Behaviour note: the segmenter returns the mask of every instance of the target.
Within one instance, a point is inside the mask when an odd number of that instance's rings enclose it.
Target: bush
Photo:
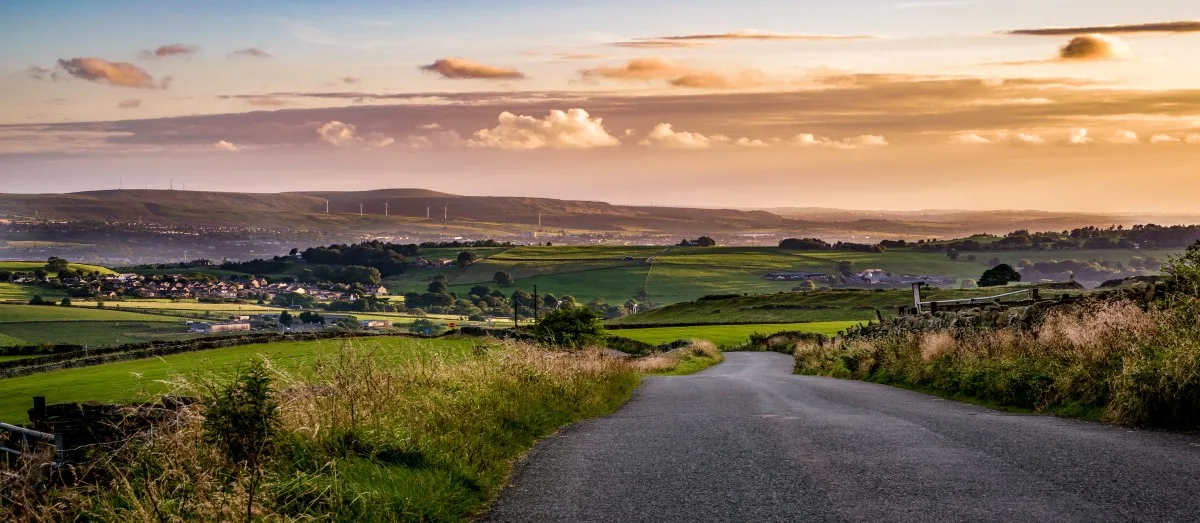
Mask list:
[[[447,327],[439,323],[426,319],[418,319],[410,324],[408,328],[410,333],[427,336],[439,336],[448,331]]]
[[[202,401],[205,408],[202,428],[204,441],[217,448],[221,455],[233,465],[251,475],[247,506],[247,521],[253,520],[253,501],[256,489],[261,479],[264,461],[272,452],[280,425],[279,406],[275,399],[271,380],[263,361],[254,361],[244,374],[240,374],[224,387],[212,387]]]
[[[543,317],[535,329],[535,338],[541,343],[571,348],[580,348],[585,346],[604,344],[605,334],[600,315],[587,306],[555,310]]]
[[[1004,286],[1011,282],[1017,282],[1021,281],[1021,275],[1009,265],[1005,264],[1000,264],[984,272],[977,282],[978,287],[987,287]]]

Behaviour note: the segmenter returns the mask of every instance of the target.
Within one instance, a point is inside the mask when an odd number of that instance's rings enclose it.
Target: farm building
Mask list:
[[[252,326],[247,322],[228,322],[215,324],[207,323],[198,323],[192,324],[191,328],[192,332],[208,334],[229,332],[250,331]]]
[[[364,320],[360,322],[362,328],[367,329],[380,329],[392,327],[392,323],[390,321],[382,320]]]

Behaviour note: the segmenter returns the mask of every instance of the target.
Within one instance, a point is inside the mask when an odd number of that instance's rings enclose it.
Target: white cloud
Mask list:
[[[792,138],[790,142],[792,145],[802,147],[824,147],[849,150],[854,149],[880,147],[888,146],[889,142],[882,136],[876,135],[864,135],[836,140],[811,134],[799,134]]]
[[[553,110],[544,118],[517,115],[507,112],[500,113],[498,127],[477,131],[467,142],[467,146],[476,147],[496,148],[508,150],[531,150],[545,148],[578,149],[618,146],[621,141],[604,130],[602,118],[593,118],[583,109],[575,108],[567,111]]]
[[[1045,143],[1045,139],[1039,135],[1035,134],[1021,133],[1016,136],[1015,140],[1021,143],[1031,145],[1041,145]]]
[[[420,125],[416,128],[423,130],[438,130],[443,129],[441,125],[435,122],[432,123]]]
[[[376,132],[362,134],[358,133],[354,125],[348,124],[338,121],[330,121],[318,129],[317,133],[324,142],[339,148],[380,149],[395,144],[395,139]]]
[[[420,149],[433,147],[433,141],[429,138],[425,136],[415,135],[408,135],[399,141],[398,145],[403,148],[414,149]]]
[[[763,141],[758,139],[750,139],[746,137],[742,137],[735,142],[735,146],[736,145],[740,147],[757,148],[768,148],[772,145]]]
[[[1181,141],[1181,139],[1169,135],[1163,134],[1153,135],[1149,142],[1152,144],[1160,144],[1177,143]]]
[[[1133,144],[1140,143],[1140,139],[1137,133],[1129,130],[1117,130],[1114,134],[1112,140],[1113,143],[1124,144]]]
[[[987,145],[994,144],[995,142],[976,133],[961,133],[951,136],[947,143],[962,145]]]
[[[722,135],[708,136],[698,133],[674,130],[670,123],[660,123],[639,143],[643,146],[655,146],[673,149],[692,150],[709,148],[718,143],[728,142],[729,138]]]
[[[1067,143],[1071,145],[1084,145],[1093,143],[1094,141],[1089,135],[1089,129],[1081,128],[1070,131],[1071,133]]]
[[[225,140],[221,140],[214,143],[213,147],[221,150],[235,152],[240,149],[234,144]]]

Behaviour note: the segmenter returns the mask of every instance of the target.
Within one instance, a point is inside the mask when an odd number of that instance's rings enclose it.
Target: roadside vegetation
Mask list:
[[[800,373],[852,378],[899,385],[989,404],[1124,423],[1195,430],[1200,425],[1200,288],[1200,243],[1165,264],[1166,294],[1146,302],[1120,298],[1086,300],[1078,304],[1052,309],[1034,324],[986,328],[897,329],[881,335],[847,337],[834,342],[806,339],[795,344],[796,371]]]

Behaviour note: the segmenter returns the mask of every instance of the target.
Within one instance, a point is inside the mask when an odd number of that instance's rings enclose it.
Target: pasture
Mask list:
[[[0,261],[0,271],[19,272],[33,272],[40,269],[45,271],[46,261]],[[94,272],[98,272],[103,275],[112,275],[117,273],[103,266],[74,263],[70,263],[67,268],[77,271],[82,271],[90,273]]]
[[[735,346],[748,341],[751,334],[771,334],[784,331],[797,331],[817,333],[832,336],[847,328],[862,323],[857,321],[834,321],[826,322],[782,324],[736,325],[711,325],[696,327],[666,327],[610,330],[610,334],[656,345],[682,339],[701,339],[710,341],[719,347]]]
[[[264,357],[270,360],[272,368],[281,373],[295,373],[299,369],[310,367],[316,357],[335,351],[344,340],[305,341],[240,346],[62,370],[0,380],[0,422],[21,423],[27,421],[26,410],[31,406],[32,396],[46,396],[48,403],[95,401],[108,402],[137,401],[154,398],[167,393],[195,394],[194,388],[203,378],[223,375],[257,357]],[[473,339],[451,339],[423,340],[399,337],[382,337],[349,341],[374,352],[377,357],[388,359],[411,360],[422,358],[435,358],[452,361],[465,358],[478,343]]]
[[[191,336],[180,318],[94,308],[0,304],[0,346],[51,344],[73,344],[99,346],[168,339],[178,339]]]

